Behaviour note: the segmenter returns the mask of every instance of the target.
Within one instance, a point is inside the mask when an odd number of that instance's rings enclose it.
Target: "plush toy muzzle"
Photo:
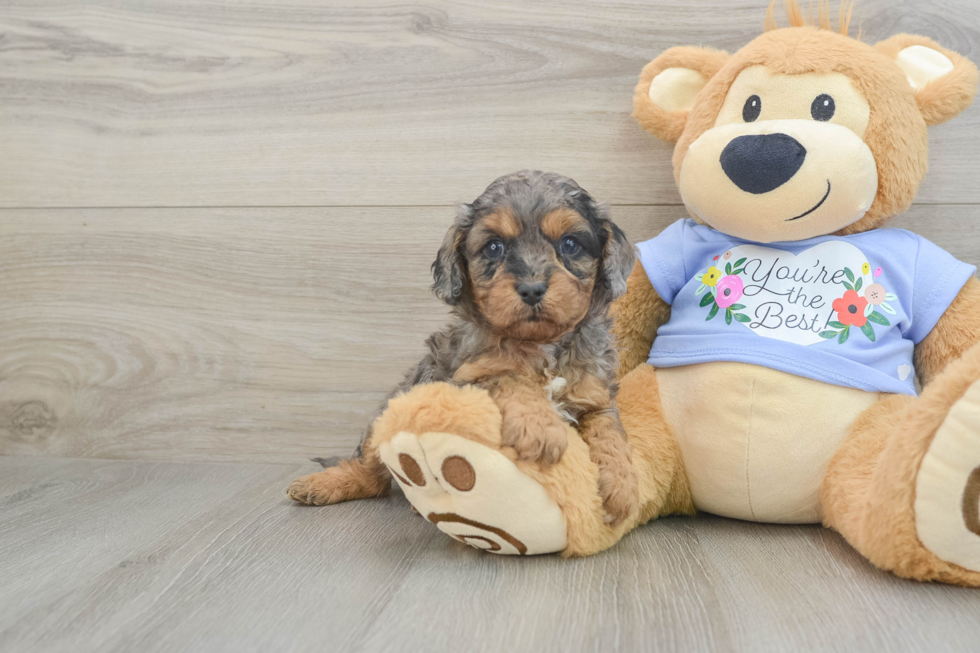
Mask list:
[[[794,241],[836,231],[859,220],[868,210],[877,193],[878,179],[874,156],[864,141],[848,128],[837,124],[797,119],[722,125],[709,130],[690,145],[681,169],[679,190],[686,205],[705,223],[725,233],[756,242]]]

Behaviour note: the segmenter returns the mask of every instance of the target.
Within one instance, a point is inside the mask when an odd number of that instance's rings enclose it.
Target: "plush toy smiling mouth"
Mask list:
[[[822,206],[829,196],[831,191],[831,183],[829,179],[827,181],[827,189],[824,195],[820,201],[815,205],[811,208],[805,212],[795,217],[787,219],[786,222],[794,221],[805,217],[820,208],[821,204]]]

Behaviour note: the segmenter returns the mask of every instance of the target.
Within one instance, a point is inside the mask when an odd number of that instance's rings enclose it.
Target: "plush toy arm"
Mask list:
[[[915,368],[920,381],[923,385],[927,384],[951,362],[961,357],[966,351],[980,342],[980,280],[973,276],[962,288],[956,298],[929,334],[915,348],[914,356]]]
[[[641,264],[637,263],[627,282],[627,292],[613,304],[611,311],[614,321],[613,330],[620,352],[620,359],[617,380],[647,360],[654,339],[659,327],[670,318],[670,307],[656,292],[643,269]]]

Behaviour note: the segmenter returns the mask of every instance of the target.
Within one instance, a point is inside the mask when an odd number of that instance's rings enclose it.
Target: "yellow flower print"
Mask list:
[[[720,270],[713,266],[707,270],[702,279],[702,283],[708,286],[713,287],[717,284],[718,280],[723,276]]]
[[[870,263],[866,262],[862,265],[862,273],[865,275],[869,274],[871,269],[869,264]]]

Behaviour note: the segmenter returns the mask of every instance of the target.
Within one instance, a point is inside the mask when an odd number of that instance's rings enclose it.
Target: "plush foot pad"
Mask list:
[[[915,512],[917,533],[922,544],[939,558],[972,571],[980,571],[980,381],[976,381],[952,408],[937,432],[923,460],[916,482]]]
[[[444,433],[426,433],[419,435],[402,431],[379,447],[381,458],[392,472],[411,504],[428,520],[456,540],[477,548],[500,554],[527,555],[557,552],[567,547],[567,528],[561,511],[540,484],[521,472],[513,463],[498,451],[456,435]]]

